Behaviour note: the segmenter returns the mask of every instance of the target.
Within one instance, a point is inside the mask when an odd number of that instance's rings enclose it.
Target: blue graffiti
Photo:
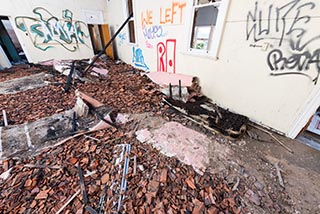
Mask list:
[[[149,70],[149,68],[146,64],[144,60],[144,55],[143,57],[142,49],[139,48],[135,49],[135,47],[132,48],[133,52],[133,57],[132,61],[135,66],[144,70]]]
[[[126,34],[124,33],[120,33],[118,37],[119,37],[119,43],[118,43],[120,47],[126,40]]]
[[[159,38],[166,36],[166,32],[165,34],[162,26],[158,26],[156,25],[154,26],[147,26],[143,28],[143,34],[145,38],[145,39],[149,40]]]
[[[57,43],[66,49],[73,52],[77,49],[79,43],[81,44],[85,44],[85,38],[89,38],[89,35],[82,30],[87,28],[86,23],[79,21],[73,21],[73,14],[69,9],[63,10],[63,18],[64,19],[60,20],[44,8],[38,7],[33,10],[33,12],[38,18],[29,17],[25,16],[19,16],[15,18],[15,23],[17,28],[24,32],[28,33],[29,32],[33,35],[30,35],[33,43],[35,47],[43,51],[45,51],[50,48],[55,47],[49,44]],[[30,26],[28,30],[28,25]]]

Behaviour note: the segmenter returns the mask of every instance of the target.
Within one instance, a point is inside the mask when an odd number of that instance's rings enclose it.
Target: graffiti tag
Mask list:
[[[133,57],[132,61],[135,66],[144,70],[149,70],[149,68],[146,64],[144,58],[143,53],[141,48],[137,48],[137,50],[134,46],[132,49],[133,53]]]
[[[126,40],[126,36],[127,37],[125,33],[121,33],[118,35],[119,39],[119,43],[118,43],[120,47]]]
[[[147,10],[142,12],[141,15],[141,23],[142,27],[153,25],[177,24],[182,24],[183,20],[183,18],[184,10],[186,6],[186,2],[179,2],[173,1],[171,5],[167,7],[160,7],[157,15],[155,16],[154,15],[155,11],[151,10]],[[158,20],[154,20],[154,17],[158,17]]]
[[[162,42],[158,43],[157,48],[157,71],[162,72],[164,72],[175,73],[176,63],[176,40],[174,39],[167,39],[165,44]]]
[[[312,17],[308,15],[316,6],[315,2],[302,0],[293,0],[283,5],[277,6],[270,4],[266,10],[260,9],[258,1],[256,1],[254,10],[249,12],[247,16],[246,37],[247,40],[252,39],[254,43],[264,40],[272,40],[276,42],[276,47],[267,55],[267,64],[272,72],[271,75],[279,76],[280,75],[295,74],[309,76],[314,82],[316,85],[320,72],[320,49],[312,50],[313,43],[320,40],[320,35],[310,37],[306,28],[306,25],[312,21]],[[317,71],[314,75],[309,72],[311,65],[315,65]],[[285,56],[284,49],[283,51],[285,41],[288,46],[288,50],[285,52],[289,52],[288,56]]]
[[[145,38],[145,39],[150,40],[163,37],[167,34],[165,34],[162,26],[157,26],[157,25],[155,26],[145,26],[143,29],[143,34]]]
[[[35,47],[43,51],[45,51],[53,47],[52,44],[57,43],[69,51],[73,52],[77,50],[79,44],[85,44],[85,38],[89,38],[87,31],[87,27],[85,23],[81,21],[73,21],[73,13],[67,9],[62,11],[63,13],[63,19],[61,20],[54,16],[47,10],[41,7],[37,7],[32,12],[38,17],[36,18],[24,16],[19,16],[15,18],[16,27],[24,32],[29,33]],[[86,29],[86,32],[83,31]]]

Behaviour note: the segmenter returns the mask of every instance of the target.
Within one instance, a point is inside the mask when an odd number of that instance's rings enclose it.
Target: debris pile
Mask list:
[[[30,122],[35,121],[41,118],[53,115],[72,108],[75,104],[74,93],[64,93],[60,86],[54,85],[50,85],[43,87],[13,94],[0,95],[0,109],[6,110],[9,125],[13,125],[22,124],[26,122]],[[2,115],[0,115],[0,120],[3,120]]]
[[[111,61],[107,61],[108,68],[109,70],[107,78],[94,83],[78,85],[79,90],[83,91],[92,97],[109,106],[116,107],[120,112],[125,113],[131,113],[156,112],[161,109],[161,105],[162,96],[158,89],[158,86],[150,80],[145,76],[141,76],[139,71],[135,70],[131,65],[123,64],[116,64]]]
[[[57,147],[45,149],[42,153],[32,158],[23,160],[12,159],[3,161],[0,171],[1,176],[0,183],[0,209],[4,213],[83,213],[85,209],[91,213],[133,213],[218,213],[243,213],[245,209],[241,203],[239,190],[232,191],[232,186],[228,186],[225,180],[207,172],[202,175],[197,174],[192,167],[182,163],[175,158],[170,158],[163,155],[149,145],[139,143],[134,137],[114,129],[110,129],[76,137]]]
[[[39,66],[24,64],[20,64],[22,65],[13,66],[13,67],[2,70],[1,69],[0,76],[0,82],[2,82],[10,80],[17,78],[23,77],[29,75],[36,74],[42,72],[43,69],[41,67],[43,66]]]
[[[53,71],[47,66],[40,66],[29,68],[32,70],[36,69],[40,72],[48,72],[55,75],[47,80],[49,85],[39,88],[13,94],[0,94],[0,109],[6,110],[9,125],[16,125],[34,121],[44,117],[47,117],[60,112],[71,109],[75,103],[75,89],[78,89],[97,99],[107,105],[115,108],[121,112],[127,113],[158,112],[161,108],[161,102],[162,96],[158,90],[158,87],[146,77],[140,75],[139,71],[135,70],[132,66],[120,63],[118,64],[110,60],[99,63],[99,66],[111,68],[107,77],[97,79],[94,81],[83,82],[79,80],[74,80],[70,90],[66,93],[63,88],[66,83],[67,77]],[[16,68],[15,75],[20,77],[32,73],[31,71]],[[0,78],[5,79],[7,73],[0,72]],[[4,119],[0,113],[0,122]]]
[[[163,99],[164,102],[179,112],[186,117],[199,124],[201,124],[211,130],[212,129],[217,131],[229,137],[234,138],[238,138],[246,131],[246,127],[249,120],[247,117],[237,114],[233,113],[214,104],[207,100],[204,101],[205,97],[201,96],[202,101],[190,102],[185,102],[168,97],[168,98]]]

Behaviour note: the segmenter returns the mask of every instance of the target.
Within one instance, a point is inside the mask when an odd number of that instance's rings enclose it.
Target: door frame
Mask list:
[[[310,97],[311,97],[306,105],[302,111],[302,112],[295,122],[293,126],[289,132],[288,132],[287,136],[293,139],[296,138],[301,131],[306,125],[309,121],[311,117],[315,114],[316,110],[319,108],[320,104],[320,88],[319,86],[313,90]]]

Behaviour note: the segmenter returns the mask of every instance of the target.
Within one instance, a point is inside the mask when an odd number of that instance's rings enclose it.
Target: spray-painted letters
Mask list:
[[[118,37],[119,37],[119,43],[118,43],[120,47],[124,42],[125,42],[127,37],[126,34],[127,33],[120,33]]]
[[[309,14],[318,6],[312,1],[306,0],[293,0],[283,5],[270,5],[265,9],[261,8],[257,0],[254,10],[248,13],[247,18],[246,39],[249,40],[251,39],[255,42],[264,41],[268,40],[276,47],[268,54],[267,61],[269,67],[273,75],[297,74],[302,75],[309,76],[316,84],[320,73],[320,48],[311,50],[316,45],[315,42],[320,42],[320,35],[313,36],[309,34],[306,26],[312,22],[312,18]],[[312,73],[310,69],[311,64],[316,66],[316,72]],[[286,47],[283,43],[289,44]]]
[[[157,71],[162,72],[164,72],[175,73],[176,63],[176,40],[174,39],[168,39],[165,44],[162,42],[158,43],[157,48]]]
[[[163,31],[164,31],[162,26],[145,26],[143,29],[143,34],[146,40],[150,40],[163,37],[166,35]]]
[[[142,49],[133,47],[132,49],[133,53],[133,57],[132,61],[135,66],[144,70],[149,70],[149,67],[146,65],[143,54]]]
[[[15,23],[18,29],[31,34],[30,36],[35,47],[41,50],[45,51],[48,49],[53,47],[51,44],[57,43],[69,51],[73,52],[77,50],[79,44],[85,44],[85,38],[89,38],[87,26],[84,22],[78,21],[73,21],[73,13],[68,9],[63,11],[63,20],[59,20],[58,18],[54,16],[47,10],[40,7],[38,7],[33,10],[33,12],[38,18],[29,17],[25,16],[19,16],[15,18]]]
[[[247,16],[247,40],[252,39],[254,43],[265,40],[272,41],[274,49],[270,51],[267,57],[267,62],[269,67],[272,72],[271,75],[280,76],[278,75],[297,74],[307,76],[311,78],[316,84],[318,80],[320,71],[320,49],[312,50],[316,41],[320,41],[320,35],[309,35],[306,25],[312,22],[312,17],[308,14],[315,9],[317,5],[314,2],[306,0],[293,0],[283,5],[269,5],[268,9],[266,10],[261,9],[259,3],[256,2],[254,10],[249,12]],[[315,74],[310,71],[310,65],[315,65],[316,69]],[[284,45],[285,43],[289,45]]]
[[[148,10],[145,11],[141,13],[141,23],[142,27],[154,25],[178,24],[182,24],[183,18],[184,10],[186,6],[186,2],[179,2],[173,1],[171,5],[167,7],[160,7],[158,11]]]

